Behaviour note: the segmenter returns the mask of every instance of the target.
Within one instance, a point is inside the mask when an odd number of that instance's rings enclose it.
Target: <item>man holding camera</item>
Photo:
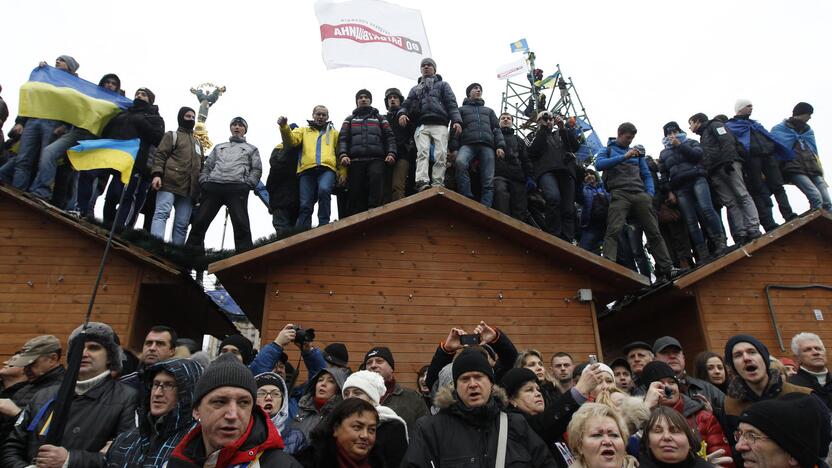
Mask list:
[[[656,283],[670,280],[672,264],[668,251],[660,232],[656,214],[652,204],[652,198],[655,193],[655,188],[652,176],[645,160],[645,149],[640,145],[630,146],[638,130],[632,123],[626,122],[618,127],[617,138],[610,138],[606,149],[596,155],[596,168],[604,172],[606,186],[611,195],[603,251],[603,256],[615,263],[618,249],[618,238],[628,216],[632,215],[647,235],[648,245],[656,263]]]

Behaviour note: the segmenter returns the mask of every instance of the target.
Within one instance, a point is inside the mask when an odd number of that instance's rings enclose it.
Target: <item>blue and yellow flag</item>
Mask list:
[[[134,163],[140,146],[140,140],[137,138],[129,140],[102,139],[94,140],[81,140],[78,145],[72,147],[67,151],[69,159],[73,167],[78,170],[105,169],[114,169],[121,173],[121,180],[123,184],[128,185]]]
[[[99,136],[108,122],[121,111],[132,105],[132,101],[123,96],[51,66],[36,67],[30,74],[29,81],[20,87],[19,116],[30,117],[62,121],[87,130]]]
[[[521,40],[514,42],[510,44],[511,50],[512,53],[517,52],[527,52],[529,49],[527,42],[525,38],[521,39]]]

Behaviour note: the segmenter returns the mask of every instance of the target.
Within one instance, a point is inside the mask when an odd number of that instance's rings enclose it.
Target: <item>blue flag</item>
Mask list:
[[[527,42],[525,38],[510,44],[511,50],[512,53],[517,52],[526,52],[529,50]]]

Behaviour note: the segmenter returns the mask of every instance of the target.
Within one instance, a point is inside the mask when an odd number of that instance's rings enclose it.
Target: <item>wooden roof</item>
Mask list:
[[[649,285],[649,279],[611,261],[587,251],[504,214],[447,189],[434,188],[385,205],[260,247],[211,264],[208,271],[225,278],[243,274],[242,270],[260,264],[299,255],[308,250],[330,245],[337,239],[357,232],[370,230],[375,226],[385,223],[406,221],[408,215],[440,210],[445,213],[451,213],[463,220],[515,241],[521,246],[536,251],[605,282],[614,289],[623,292],[635,290]]]

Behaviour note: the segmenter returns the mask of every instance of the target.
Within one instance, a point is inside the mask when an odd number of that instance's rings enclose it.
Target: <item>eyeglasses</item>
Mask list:
[[[270,396],[274,399],[279,398],[277,397],[282,397],[282,394],[280,390],[274,390],[270,391],[258,391],[256,395],[257,395],[257,398],[265,398],[266,396]]]
[[[175,383],[167,382],[153,382],[152,385],[152,391],[154,391],[160,388],[163,392],[167,392],[176,389],[176,385]]]
[[[754,445],[757,441],[762,440],[769,439],[769,437],[764,436],[751,432],[743,432],[738,430],[733,433],[736,442],[738,443],[744,438],[750,445]]]

